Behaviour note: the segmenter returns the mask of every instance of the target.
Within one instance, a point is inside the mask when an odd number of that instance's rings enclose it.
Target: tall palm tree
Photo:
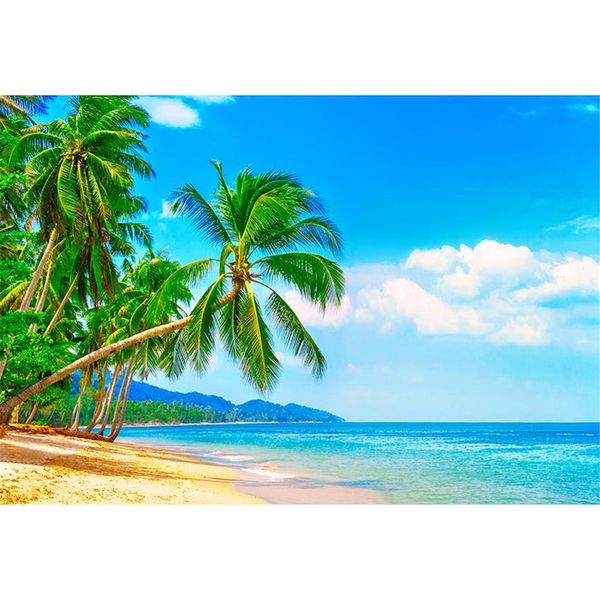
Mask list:
[[[25,191],[26,176],[23,171],[23,164],[9,163],[9,158],[15,145],[23,135],[36,131],[39,127],[33,119],[33,115],[45,112],[49,96],[0,96],[0,225],[15,225],[21,221],[30,207],[26,203],[23,198]]]
[[[234,189],[226,184],[220,163],[213,162],[218,174],[218,187],[213,200],[208,202],[191,183],[183,185],[173,195],[173,212],[188,217],[202,236],[219,246],[219,256],[211,261],[218,266],[218,274],[191,312],[192,320],[184,335],[193,365],[200,371],[205,369],[214,350],[217,335],[230,356],[239,363],[245,380],[262,392],[270,390],[277,382],[281,366],[275,351],[271,324],[294,355],[301,357],[316,378],[322,375],[326,365],[324,356],[291,307],[273,286],[280,284],[294,288],[308,301],[317,305],[324,311],[328,303],[337,304],[341,302],[344,286],[343,272],[334,261],[314,252],[307,251],[305,247],[316,247],[337,255],[342,251],[341,237],[335,225],[323,215],[323,210],[317,198],[291,175],[278,172],[268,172],[255,175],[247,168],[238,174]]]
[[[30,309],[38,285],[45,275],[49,281],[53,254],[58,245],[69,243],[80,250],[77,284],[83,296],[84,283],[80,273],[86,273],[91,297],[96,306],[105,291],[110,295],[116,293],[118,277],[113,255],[129,250],[123,237],[146,239],[150,236],[142,225],[123,220],[143,210],[143,202],[132,194],[133,176],[150,177],[153,173],[151,167],[141,156],[145,150],[143,129],[148,123],[148,113],[134,104],[132,97],[106,96],[78,96],[69,100],[71,110],[66,120],[56,120],[43,127],[34,128],[19,137],[11,147],[9,167],[26,162],[25,170],[31,178],[30,184],[22,199],[25,205],[35,204],[34,213],[45,241],[45,246],[21,299],[18,310],[24,312]],[[0,380],[7,363],[6,355],[0,362]],[[62,302],[57,309],[59,314],[63,307]],[[56,324],[53,319],[50,329]]]
[[[67,238],[84,250],[84,266],[89,275],[90,291],[94,300],[98,300],[103,290],[115,291],[117,283],[116,269],[111,254],[111,243],[118,228],[119,215],[130,215],[143,208],[139,199],[131,195],[134,176],[151,177],[153,170],[141,155],[145,150],[143,129],[148,125],[148,114],[140,107],[135,105],[131,97],[107,96],[81,96],[70,99],[70,112],[66,120],[53,121],[40,130],[33,131],[20,137],[10,155],[10,164],[26,160],[26,171],[32,179],[23,201],[35,200],[35,215],[39,223],[47,244],[23,301],[23,310],[28,308],[34,291],[54,247],[58,241]]]
[[[324,356],[296,314],[275,287],[280,284],[298,291],[307,300],[325,311],[327,306],[341,303],[344,289],[344,274],[336,262],[310,249],[323,249],[335,255],[342,251],[341,237],[335,225],[325,217],[318,199],[291,175],[277,172],[254,174],[247,168],[238,175],[234,187],[227,186],[220,163],[214,162],[218,177],[218,187],[212,199],[206,200],[191,183],[180,187],[174,194],[173,212],[190,218],[200,235],[218,245],[218,258],[200,260],[181,267],[167,278],[144,308],[145,329],[91,352],[11,398],[0,405],[0,416],[40,391],[75,372],[109,356],[157,337],[181,331],[169,344],[180,349],[175,375],[188,361],[199,371],[206,370],[218,336],[229,354],[238,362],[247,381],[263,392],[271,389],[277,381],[281,366],[274,349],[274,336],[268,321],[274,326],[282,341],[294,355],[300,357],[317,378],[323,374],[326,364]],[[192,286],[210,271],[214,265],[214,279],[187,316],[164,323],[165,308],[173,301],[173,291],[183,285]]]

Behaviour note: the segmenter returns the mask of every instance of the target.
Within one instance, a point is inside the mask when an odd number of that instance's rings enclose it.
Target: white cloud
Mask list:
[[[600,108],[598,104],[590,103],[577,103],[566,107],[570,110],[591,114],[597,114],[600,112]]]
[[[171,210],[173,203],[167,200],[163,200],[162,203],[162,209],[160,214],[160,218],[167,219],[171,218],[175,218],[176,215],[172,214]]]
[[[515,292],[514,297],[519,300],[535,303],[569,299],[596,297],[600,292],[600,264],[590,257],[585,256],[581,258],[569,257],[548,268],[548,280],[540,285],[528,287]]]
[[[600,229],[600,218],[596,216],[581,215],[575,218],[555,226],[547,227],[544,231],[563,231],[568,230],[577,233],[583,233]]]
[[[173,97],[156,97],[146,96],[139,99],[139,104],[149,112],[152,121],[162,125],[178,128],[185,128],[199,126],[201,123],[200,117],[197,110],[187,104],[179,98]]]
[[[510,320],[497,331],[490,335],[490,340],[497,343],[505,343],[529,346],[537,346],[545,344],[548,341],[546,329],[546,325],[541,318],[534,316],[523,316]]]
[[[445,274],[438,282],[438,286],[441,291],[456,296],[466,298],[473,298],[494,289],[511,289],[528,282],[538,279],[541,275],[539,266],[531,250],[525,246],[515,246],[511,244],[505,244],[492,240],[484,240],[472,248],[464,244],[460,246],[459,257],[459,264],[452,273]]]
[[[412,325],[418,333],[425,335],[469,335],[498,344],[514,344],[533,346],[552,343],[573,344],[578,339],[591,339],[597,336],[597,313],[600,290],[600,264],[593,257],[571,254],[555,254],[491,240],[484,240],[472,247],[462,244],[458,249],[448,246],[426,250],[414,250],[404,263],[354,266],[348,270],[348,298],[341,310],[324,319],[316,308],[306,304],[300,304],[301,315],[310,325],[337,326],[350,323],[374,326],[382,332],[388,332],[399,326]]]
[[[398,278],[383,282],[382,287],[363,290],[360,295],[371,314],[375,314],[387,321],[395,321],[399,319],[407,319],[413,322],[418,332],[426,334],[456,334],[461,333],[473,335],[480,335],[489,330],[489,326],[482,322],[476,311],[469,307],[451,305],[435,295],[428,292],[412,280],[405,278]]]
[[[411,252],[405,264],[406,268],[416,268],[435,273],[446,273],[459,261],[461,254],[454,248],[448,245],[439,248],[428,250],[423,250],[417,249]]]
[[[316,305],[310,303],[303,299],[297,291],[289,291],[284,296],[285,299],[304,324],[319,327],[338,327],[349,321],[352,315],[351,301],[349,296],[344,296],[340,306],[329,306],[324,314]]]
[[[357,265],[347,269],[347,293],[340,307],[328,309],[325,315],[315,306],[303,300],[297,291],[288,292],[285,297],[301,319],[309,326],[334,328],[349,324],[374,328],[383,333],[390,332],[399,327],[413,327],[420,335],[466,335],[497,344],[512,344],[536,346],[552,343],[596,349],[598,308],[600,292],[600,264],[592,257],[532,250],[526,246],[517,246],[492,240],[484,240],[472,247],[462,244],[458,249],[451,246],[412,251],[406,261],[393,264],[371,264]]]
[[[198,102],[202,104],[216,104],[235,103],[235,96],[220,95],[213,95],[211,96],[191,96],[191,98]]]

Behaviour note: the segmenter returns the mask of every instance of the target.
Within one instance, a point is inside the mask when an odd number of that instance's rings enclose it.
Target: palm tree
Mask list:
[[[0,225],[15,225],[21,221],[30,207],[26,203],[23,198],[25,191],[26,176],[23,170],[23,164],[9,163],[9,158],[15,145],[23,135],[36,131],[39,127],[33,119],[33,114],[45,112],[49,96],[0,96]]]
[[[22,303],[21,310],[27,310],[36,287],[57,242],[66,238],[82,249],[82,265],[88,273],[92,298],[97,302],[103,290],[116,291],[116,270],[111,253],[111,244],[119,227],[119,216],[130,215],[143,209],[142,202],[131,194],[134,176],[149,177],[153,174],[151,167],[141,156],[145,150],[143,129],[148,125],[148,115],[142,108],[135,105],[131,97],[105,96],[81,96],[70,99],[70,113],[65,121],[60,119],[47,124],[43,129],[30,132],[20,137],[9,156],[11,165],[26,160],[26,171],[32,180],[24,196],[24,202],[35,200],[35,215],[47,243]],[[129,233],[138,233],[142,226],[138,225],[136,229],[129,228]]]
[[[218,245],[218,258],[199,260],[183,266],[169,276],[147,303],[143,311],[145,329],[96,349],[19,393],[0,405],[0,416],[35,394],[75,372],[126,349],[177,332],[177,337],[168,344],[169,348],[178,347],[175,375],[189,362],[200,372],[206,369],[218,337],[226,350],[239,363],[245,379],[260,391],[268,391],[276,384],[281,367],[274,348],[274,336],[268,321],[274,326],[282,341],[294,355],[300,357],[316,377],[321,377],[326,367],[325,358],[297,315],[274,286],[280,284],[297,290],[303,298],[325,310],[328,305],[341,303],[344,289],[344,273],[335,261],[309,249],[314,246],[336,255],[341,252],[341,237],[335,225],[325,217],[318,199],[291,175],[277,172],[254,174],[247,168],[237,176],[234,188],[226,184],[220,163],[213,162],[218,174],[218,186],[213,198],[207,201],[191,183],[180,187],[174,194],[173,212],[189,218],[202,236]],[[173,290],[192,285],[208,273],[212,265],[216,276],[187,316],[165,323],[165,308],[173,304]]]
[[[67,300],[76,285],[80,285],[80,296],[84,295],[85,284],[81,275],[85,272],[92,301],[97,305],[104,292],[110,295],[116,293],[118,278],[113,256],[132,251],[127,238],[148,241],[149,233],[143,225],[130,222],[130,218],[144,209],[143,200],[132,195],[133,176],[150,177],[154,172],[141,155],[145,150],[143,129],[148,124],[148,114],[129,97],[107,96],[81,96],[70,99],[71,111],[66,121],[56,120],[42,128],[36,127],[24,133],[11,147],[9,166],[19,165],[26,159],[25,170],[32,180],[22,199],[25,206],[35,203],[34,216],[39,223],[45,245],[17,310],[24,312],[30,309],[36,289],[43,277],[50,281],[53,254],[58,246],[69,244],[79,250],[77,277],[63,298]],[[19,105],[27,106],[34,101],[29,98],[18,102],[11,97],[4,97],[13,113]],[[48,329],[53,328],[64,306],[62,301]],[[6,355],[0,362],[0,380],[8,361]]]
[[[181,186],[173,196],[173,212],[188,217],[202,236],[219,246],[218,259],[211,259],[218,267],[218,275],[191,312],[192,320],[184,335],[193,365],[201,372],[205,369],[214,350],[217,335],[230,356],[239,363],[245,380],[262,392],[272,389],[277,381],[281,367],[274,348],[274,339],[268,320],[294,355],[302,358],[315,377],[322,377],[326,364],[324,356],[291,307],[273,286],[281,284],[295,288],[308,301],[317,305],[324,311],[327,305],[341,303],[345,280],[340,267],[332,260],[303,248],[312,246],[337,254],[342,253],[341,237],[335,225],[323,215],[323,210],[317,198],[291,175],[278,172],[269,172],[255,175],[247,168],[238,174],[234,189],[226,184],[220,163],[214,161],[219,183],[214,199],[208,202],[191,183]]]
[[[178,262],[169,259],[164,251],[157,254],[148,250],[135,265],[126,264],[121,294],[101,311],[98,319],[98,311],[94,310],[90,316],[90,331],[95,330],[96,346],[102,346],[102,336],[108,343],[125,338],[137,331],[142,331],[147,328],[145,316],[147,306],[166,280],[181,267]],[[90,431],[101,422],[99,434],[102,434],[107,426],[113,398],[118,394],[111,431],[115,432],[119,415],[124,417],[127,401],[127,394],[123,392],[135,373],[145,379],[148,374],[160,370],[164,349],[170,345],[170,335],[150,339],[135,348],[113,355],[111,363],[113,370],[107,390],[103,393],[98,395],[96,408],[86,431]],[[190,302],[193,297],[188,287],[182,284],[171,286],[169,303],[164,303],[160,317],[162,322],[185,316],[181,305]],[[119,390],[117,383],[121,371],[125,374]]]

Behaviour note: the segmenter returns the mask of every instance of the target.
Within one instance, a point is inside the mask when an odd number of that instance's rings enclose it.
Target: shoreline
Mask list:
[[[199,453],[192,448],[165,445],[144,440],[145,447],[153,447],[169,452],[180,453],[206,464],[214,464],[232,471],[236,474],[236,478],[232,483],[236,490],[260,499],[270,504],[309,504],[316,505],[339,504],[364,505],[389,503],[382,494],[372,489],[353,486],[330,480],[323,479],[318,475],[297,472],[284,471],[272,460],[262,461],[246,455],[232,454],[227,451],[218,450],[207,454],[203,452]],[[141,444],[135,440],[125,439],[120,444],[136,446]]]
[[[141,444],[130,440],[111,443],[38,432],[10,430],[0,440],[0,504],[382,504],[386,501],[375,491],[282,473],[264,465],[249,469],[237,464],[226,463],[226,455],[220,460],[205,460],[190,452],[180,449],[175,450],[156,444]]]

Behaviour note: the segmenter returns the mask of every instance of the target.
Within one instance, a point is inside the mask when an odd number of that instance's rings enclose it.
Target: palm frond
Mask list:
[[[203,259],[180,267],[165,280],[149,301],[146,316],[148,321],[151,325],[158,324],[164,321],[166,315],[172,312],[174,304],[181,302],[186,302],[191,300],[191,294],[189,288],[197,284],[207,274],[212,262],[208,259]]]
[[[186,330],[186,343],[190,356],[192,365],[200,373],[205,371],[209,365],[215,346],[216,315],[221,306],[221,301],[223,290],[224,276],[220,275],[207,289],[191,312],[192,318]]]
[[[231,245],[232,241],[228,232],[216,213],[215,208],[206,200],[202,196],[192,184],[184,184],[178,188],[172,196],[172,213],[178,215],[182,215],[188,218],[199,232],[208,240],[221,245]]]
[[[319,304],[324,311],[327,304],[331,303],[339,305],[342,301],[345,283],[343,271],[336,262],[319,255],[306,252],[290,252],[266,256],[256,261],[253,266],[260,268],[262,275],[275,280],[279,280],[297,289],[303,297],[310,301]]]
[[[266,286],[271,292],[267,300],[267,313],[276,325],[285,345],[294,355],[302,358],[306,367],[310,368],[314,377],[318,379],[322,377],[326,368],[326,361],[324,356],[316,343],[302,324],[299,318],[283,298],[272,288]]]
[[[240,299],[240,327],[242,334],[237,337],[237,356],[242,374],[246,381],[262,392],[267,392],[275,386],[279,377],[281,366],[274,350],[272,336],[263,318],[261,310],[253,291],[252,286],[248,284],[247,291]]]

